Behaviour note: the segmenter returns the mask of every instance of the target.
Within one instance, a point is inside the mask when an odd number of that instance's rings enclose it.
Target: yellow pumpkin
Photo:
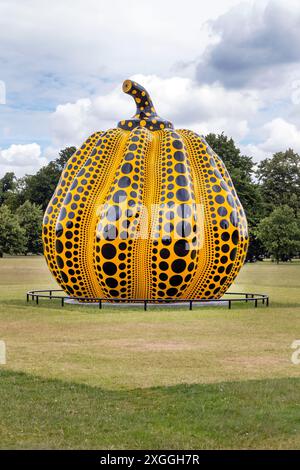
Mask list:
[[[189,130],[174,130],[173,125],[157,115],[148,93],[141,85],[127,79],[123,85],[123,91],[134,98],[138,110],[133,118],[119,122],[118,127],[104,132],[100,131],[90,136],[68,161],[44,216],[43,227],[44,252],[49,267],[56,280],[69,296],[82,297],[133,299],[208,299],[221,297],[232,283],[244,262],[248,243],[247,224],[244,212],[224,163],[208,145],[203,137]]]

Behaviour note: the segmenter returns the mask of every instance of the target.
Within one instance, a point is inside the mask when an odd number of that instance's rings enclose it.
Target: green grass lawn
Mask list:
[[[231,290],[266,293],[270,295],[270,307],[253,308],[249,305],[234,305],[232,309],[199,307],[191,312],[185,306],[179,309],[150,307],[148,313],[137,307],[127,308],[105,307],[101,312],[96,308],[68,305],[62,310],[57,302],[41,301],[39,305],[25,303],[26,290],[48,288],[55,285],[41,257],[5,258],[0,260],[0,339],[7,343],[7,364],[0,366],[0,448],[293,448],[300,448],[300,367],[291,363],[291,343],[300,337],[300,263],[274,265],[268,262],[246,265]]]

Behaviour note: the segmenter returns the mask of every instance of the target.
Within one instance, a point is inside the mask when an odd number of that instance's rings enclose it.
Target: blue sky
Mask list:
[[[6,86],[6,102],[0,105],[0,175],[12,170],[19,176],[34,172],[41,166],[57,156],[57,151],[67,145],[78,145],[94,131],[114,127],[119,119],[133,115],[134,105],[120,90],[124,79],[133,77],[147,88],[160,114],[173,122],[177,128],[187,127],[201,133],[223,131],[235,139],[244,152],[258,161],[290,146],[300,153],[300,3],[295,0],[263,0],[255,1],[217,0],[203,1],[195,0],[166,2],[141,0],[114,1],[94,0],[29,0],[22,2],[15,0],[0,0],[0,78]]]

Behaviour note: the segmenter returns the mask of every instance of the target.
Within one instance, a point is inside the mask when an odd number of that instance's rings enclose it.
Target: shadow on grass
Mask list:
[[[0,374],[0,443],[1,448],[73,448],[132,449],[136,448],[149,449],[264,448],[288,448],[299,447],[300,441],[299,393],[300,379],[296,378],[234,382],[204,385],[199,384],[116,391],[111,391],[89,386],[56,380],[45,379],[27,374],[1,369]]]

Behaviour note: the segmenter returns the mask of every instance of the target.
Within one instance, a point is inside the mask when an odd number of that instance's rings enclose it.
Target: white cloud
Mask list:
[[[234,5],[238,4],[241,0],[210,0],[203,8],[198,0],[190,0],[184,8],[180,0],[173,0],[171,5],[160,0],[146,1],[126,0],[115,0],[111,3],[104,0],[53,0],[50,8],[45,7],[45,1],[37,0],[29,0],[22,2],[15,0],[2,0],[0,7],[0,36],[4,55],[15,58],[19,65],[26,62],[28,71],[48,70],[51,80],[57,71],[65,74],[76,73],[86,77],[91,73],[95,76],[108,76],[133,73],[137,69],[147,74],[159,69],[160,73],[168,72],[170,67],[177,61],[193,59],[203,50],[209,39],[207,31],[202,26],[208,19],[217,17]]]
[[[255,88],[268,87],[284,83],[286,79],[286,72],[290,70],[290,66],[299,65],[300,59],[299,43],[300,37],[299,23],[300,19],[300,5],[296,0],[262,0],[254,2],[242,3],[235,6],[217,19],[210,22],[213,33],[219,37],[219,41],[213,44],[208,45],[201,58],[197,70],[198,80],[204,79],[209,82],[218,81],[225,84],[229,87],[255,86]]]
[[[245,0],[211,0],[207,3],[191,0],[183,7],[181,0],[173,0],[171,8],[169,2],[139,0],[116,0],[109,2],[102,0],[53,0],[49,10],[43,0],[1,0],[0,8],[0,79],[5,81],[7,92],[7,105],[1,105],[0,123],[0,174],[11,168],[19,175],[34,172],[45,162],[56,157],[59,149],[66,145],[80,145],[87,136],[95,131],[115,127],[119,120],[134,115],[134,102],[120,90],[123,79],[134,77],[149,90],[160,115],[174,122],[174,126],[193,129],[199,133],[224,132],[235,139],[238,145],[242,142],[252,142],[242,148],[258,160],[282,147],[293,146],[298,149],[299,104],[294,100],[297,93],[293,85],[300,80],[299,27],[300,9],[298,0]],[[33,142],[40,147],[40,156],[35,155],[26,166],[22,158],[9,162],[2,156],[16,144],[26,149]]]
[[[269,152],[273,152],[285,150],[290,147],[294,149],[295,151],[300,152],[300,130],[293,124],[288,122],[281,118],[277,118],[264,125],[265,132],[269,135],[263,144],[263,149]]]
[[[136,75],[132,78],[143,85],[149,92],[159,115],[172,121],[177,128],[190,128],[200,133],[217,132],[223,131],[237,139],[242,139],[248,131],[248,119],[255,115],[261,104],[256,94],[243,91],[229,91],[219,85],[200,85],[188,78],[177,77],[169,78],[163,78],[153,75],[146,76],[142,75]],[[122,119],[131,117],[135,111],[135,106],[133,100],[122,92],[120,83],[109,93],[91,98],[80,99],[74,103],[68,103],[58,106],[52,116],[53,139],[56,145],[61,146],[74,144],[78,145],[90,134],[98,130],[105,130],[111,127],[116,127],[117,122]]]
[[[256,161],[260,161],[267,157],[271,157],[274,153],[287,150],[289,148],[293,148],[296,152],[300,153],[300,129],[293,124],[281,118],[276,118],[265,124],[262,129],[262,133],[264,136],[264,140],[256,145],[252,144],[241,146],[242,151],[247,154],[253,156]]]
[[[20,145],[13,144],[9,148],[5,149],[0,149],[0,169],[3,174],[9,171],[14,171],[17,176],[22,176],[26,173],[30,174],[36,172],[37,169],[47,163],[47,159],[41,156],[41,149],[39,145],[35,143],[30,144]]]

